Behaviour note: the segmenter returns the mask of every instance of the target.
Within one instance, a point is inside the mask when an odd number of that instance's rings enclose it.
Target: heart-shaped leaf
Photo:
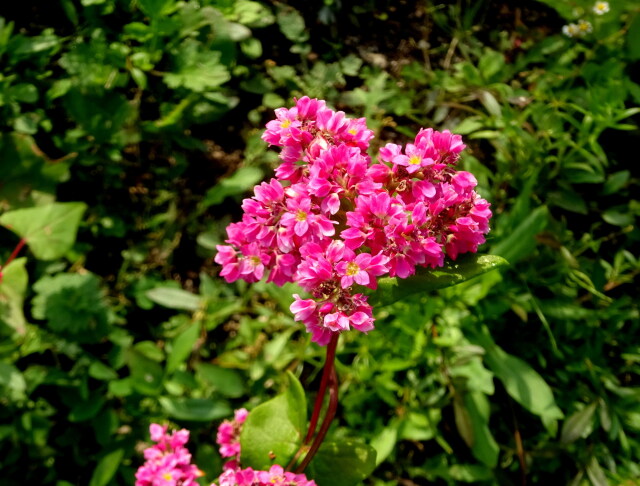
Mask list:
[[[14,232],[24,239],[35,256],[41,260],[54,260],[61,257],[70,250],[76,238],[77,230],[83,214],[87,208],[86,204],[78,202],[70,203],[54,203],[33,208],[19,209],[7,212],[0,216],[0,224]]]
[[[306,423],[306,400],[303,388],[294,375],[289,372],[289,387],[285,392],[253,409],[249,414],[243,426],[240,439],[242,454],[242,463],[244,467],[251,467],[257,470],[267,470],[274,462],[286,466],[301,444]]]

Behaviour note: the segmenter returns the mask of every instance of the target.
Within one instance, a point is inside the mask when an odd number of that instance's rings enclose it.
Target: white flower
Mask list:
[[[564,34],[569,37],[572,37],[580,35],[580,31],[578,25],[573,23],[569,23],[571,24],[565,25],[562,28],[563,35]]]
[[[609,3],[604,1],[597,1],[593,8],[593,12],[598,15],[602,15],[610,11]]]
[[[591,23],[585,20],[580,19],[578,22],[577,27],[579,31],[579,35],[584,35],[592,32],[593,28]]]

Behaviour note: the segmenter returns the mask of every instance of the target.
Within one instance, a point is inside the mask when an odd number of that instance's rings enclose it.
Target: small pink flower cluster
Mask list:
[[[223,472],[219,479],[219,486],[316,486],[315,481],[307,479],[304,474],[297,474],[289,472],[285,472],[281,466],[277,465],[273,465],[268,471],[258,471],[248,468],[241,470],[235,470],[229,469]]]
[[[240,432],[248,414],[246,409],[242,408],[235,411],[233,421],[226,420],[222,422],[218,428],[216,441],[220,447],[219,452],[222,458],[232,458],[224,464],[224,469],[237,469],[239,466],[240,444]]]
[[[279,285],[294,281],[312,296],[311,300],[295,295],[291,310],[312,334],[312,340],[322,345],[328,344],[332,334],[354,328],[363,332],[373,329],[374,317],[366,296],[353,290],[355,285],[376,289],[376,277],[387,274],[393,277],[406,278],[413,274],[418,266],[435,268],[444,265],[445,254],[455,260],[460,253],[476,252],[489,230],[490,204],[475,192],[476,180],[471,173],[456,170],[456,162],[465,146],[459,135],[422,128],[413,142],[404,146],[389,143],[379,151],[378,163],[373,163],[366,151],[374,134],[366,127],[365,118],[351,119],[327,108],[324,101],[302,97],[292,109],[276,109],[276,119],[269,122],[262,138],[271,145],[282,147],[280,155],[282,162],[275,172],[277,178],[256,186],[254,197],[243,200],[244,219],[227,227],[228,245],[219,245],[215,261],[223,266],[221,274],[229,283],[241,278],[251,283],[260,280],[268,269],[267,281]]]
[[[136,472],[136,486],[197,486],[196,478],[201,477],[203,473],[195,465],[191,464],[191,455],[185,446],[189,439],[189,431],[184,429],[167,434],[167,427],[154,424],[150,426],[150,438],[157,443],[144,451],[145,462]]]

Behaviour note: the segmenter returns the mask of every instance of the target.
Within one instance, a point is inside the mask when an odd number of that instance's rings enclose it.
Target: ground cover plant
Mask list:
[[[321,388],[326,349],[312,341],[303,324],[309,301],[291,310],[292,294],[308,299],[294,283],[227,281],[214,257],[228,238],[226,226],[242,220],[242,200],[253,197],[252,188],[272,179],[279,157],[262,139],[275,110],[308,96],[355,119],[365,117],[372,134],[369,156],[412,143],[422,126],[459,135],[467,146],[456,167],[475,176],[475,191],[491,204],[491,227],[478,258],[502,258],[510,264],[463,282],[444,266],[447,288],[422,287],[410,278],[381,305],[368,298],[375,311],[355,324],[376,322],[369,334],[342,332],[334,357],[338,402],[323,443],[339,448],[333,462],[362,450],[368,467],[344,478],[344,484],[637,484],[640,451],[638,270],[638,169],[633,159],[640,109],[640,13],[637,2],[554,1],[334,2],[61,0],[16,5],[12,13],[0,12],[0,371],[0,467],[6,484],[134,484],[136,471],[144,464],[143,450],[175,430],[189,429],[188,452],[203,474],[193,472],[199,485],[217,481],[225,464],[215,440],[240,408],[252,412],[287,399],[296,400],[299,417],[311,417]],[[322,486],[327,472],[310,463],[303,474]],[[343,262],[340,274],[361,285],[366,277]],[[276,476],[285,474],[257,462],[252,467]],[[185,435],[176,434],[175,448],[185,447]],[[352,248],[359,267],[367,257]]]

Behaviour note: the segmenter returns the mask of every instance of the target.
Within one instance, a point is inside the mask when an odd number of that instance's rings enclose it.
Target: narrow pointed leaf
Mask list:
[[[460,258],[456,261],[447,261],[443,267],[434,269],[419,268],[414,276],[404,279],[388,277],[378,279],[378,290],[367,292],[370,294],[369,301],[373,307],[379,307],[401,301],[409,295],[417,293],[425,293],[453,286],[493,270],[507,266],[508,262],[504,258],[494,255],[481,255],[471,254]]]

